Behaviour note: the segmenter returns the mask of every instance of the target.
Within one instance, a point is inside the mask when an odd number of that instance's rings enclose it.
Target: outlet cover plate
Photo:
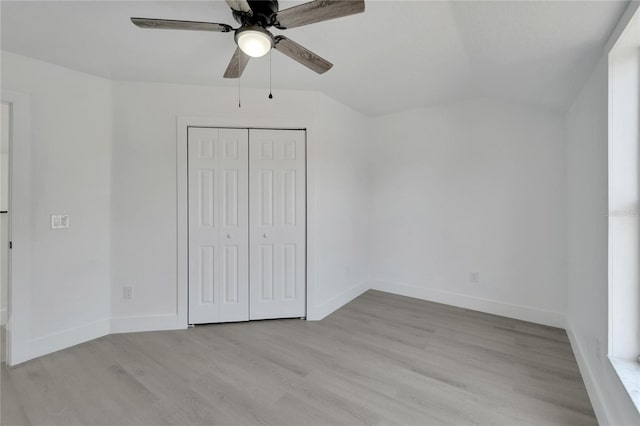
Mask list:
[[[69,228],[69,215],[51,215],[51,229],[64,229]]]

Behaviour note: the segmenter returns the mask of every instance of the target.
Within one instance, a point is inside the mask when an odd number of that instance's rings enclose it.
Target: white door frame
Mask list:
[[[11,105],[11,136],[9,150],[9,237],[14,247],[9,251],[8,308],[6,361],[8,365],[15,365],[30,358],[29,347],[30,334],[32,250],[31,229],[32,220],[31,185],[31,103],[30,95],[3,89],[1,91],[1,101]]]
[[[315,258],[316,248],[316,217],[315,210],[316,200],[313,157],[314,159],[313,126],[311,122],[303,120],[269,119],[214,118],[207,117],[177,117],[176,129],[177,149],[177,244],[177,282],[178,286],[177,305],[178,327],[188,328],[188,223],[187,219],[188,187],[187,177],[188,173],[187,154],[188,127],[242,128],[283,129],[306,130],[307,150],[307,185],[306,189],[307,201],[307,222],[306,255],[307,259],[306,278],[307,289],[306,293],[307,319],[315,319],[314,313],[310,311],[316,294]]]

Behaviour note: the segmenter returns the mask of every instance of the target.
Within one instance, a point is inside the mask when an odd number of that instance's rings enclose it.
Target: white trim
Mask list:
[[[480,298],[431,288],[413,286],[408,284],[388,281],[375,280],[370,282],[372,289],[415,298],[473,310],[554,327],[564,328],[565,324],[565,314],[506,302]]]
[[[369,281],[364,281],[346,290],[327,301],[319,305],[313,306],[308,306],[307,316],[307,320],[314,321],[318,321],[323,319],[339,309],[370,289],[370,285]]]
[[[177,183],[176,192],[177,224],[177,304],[176,309],[178,320],[178,324],[184,327],[188,327],[188,216],[187,207],[188,199],[187,194],[188,176],[187,154],[188,128],[191,121],[178,117],[176,125],[176,179]]]
[[[599,424],[604,425],[612,425],[611,416],[604,402],[603,392],[590,367],[584,354],[585,353],[574,332],[571,322],[567,319],[565,326],[568,337],[582,377],[590,400]]]
[[[109,319],[103,319],[83,325],[67,329],[36,338],[29,341],[29,347],[28,358],[17,362],[21,362],[74,346],[109,334]]]
[[[188,239],[187,216],[187,132],[188,126],[216,127],[221,128],[247,128],[306,129],[307,147],[307,289],[307,308],[313,305],[312,301],[315,299],[315,246],[317,233],[315,212],[316,198],[313,155],[315,142],[313,121],[307,119],[249,118],[181,117],[176,117],[176,128],[177,211],[177,307],[178,327],[185,329],[188,325],[188,262],[187,243]]]
[[[604,50],[606,56],[614,48],[618,41],[622,33],[625,29],[629,23],[634,17],[636,13],[640,8],[640,1],[636,0],[631,0],[628,5],[613,31],[611,33],[605,45]]]
[[[609,363],[619,380],[622,386],[634,405],[638,413],[640,414],[640,365],[636,359],[625,359],[608,356],[607,358]]]
[[[31,100],[29,95],[1,88],[1,100],[11,104],[12,130],[9,153],[10,157],[9,176],[9,237],[13,244],[13,249],[9,250],[8,311],[6,341],[6,365],[14,365],[25,360],[29,353],[31,309],[31,292],[32,250],[31,227],[32,222],[31,194]]]
[[[112,317],[110,321],[110,333],[114,334],[121,333],[168,330],[183,329],[185,328],[179,325],[178,315],[174,314],[168,314],[166,315],[150,315],[138,316]]]
[[[638,60],[638,45],[640,41],[640,2],[631,2],[620,20],[610,41],[612,43],[607,55],[608,127],[607,149],[608,153],[608,162],[607,261],[608,320],[607,353],[613,357],[636,358],[640,349],[639,332],[637,321],[638,299],[628,291],[628,286],[638,282],[637,260],[629,247],[637,245],[637,235],[619,227],[636,227],[638,223],[638,206],[628,208],[626,199],[621,201],[616,195],[615,187],[625,183],[626,177],[637,173],[637,161],[633,165],[617,164],[621,152],[629,143],[637,144],[638,123],[637,118],[639,106],[637,100],[638,91],[637,68],[629,68],[629,62],[636,64]],[[622,168],[623,175],[616,174],[615,170]],[[631,257],[619,256],[620,250]]]

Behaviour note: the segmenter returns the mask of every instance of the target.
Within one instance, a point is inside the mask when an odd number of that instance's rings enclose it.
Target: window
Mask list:
[[[639,226],[640,164],[640,14],[636,13],[609,53],[609,108],[608,169],[609,237],[609,356],[615,368],[630,394],[638,395],[638,383],[640,347],[640,230]],[[640,410],[640,402],[636,396],[633,401]]]

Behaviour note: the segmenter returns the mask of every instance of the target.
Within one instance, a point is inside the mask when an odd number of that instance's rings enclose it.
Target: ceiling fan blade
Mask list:
[[[253,11],[252,10],[247,0],[226,0],[226,2],[232,10],[237,11],[250,13]]]
[[[332,68],[333,64],[295,42],[283,36],[277,36],[275,39],[274,48],[284,54],[319,74],[321,74]]]
[[[225,32],[229,32],[233,30],[231,26],[224,24],[207,22],[187,21],[178,20],[156,19],[131,17],[132,23],[141,28],[164,29],[191,30],[202,31]]]
[[[351,15],[364,12],[365,8],[364,0],[316,0],[280,11],[277,15],[277,22],[276,27],[283,29],[297,27],[314,23]]]
[[[247,55],[238,47],[235,51],[232,57],[224,74],[224,78],[239,78],[242,74],[251,57]]]

